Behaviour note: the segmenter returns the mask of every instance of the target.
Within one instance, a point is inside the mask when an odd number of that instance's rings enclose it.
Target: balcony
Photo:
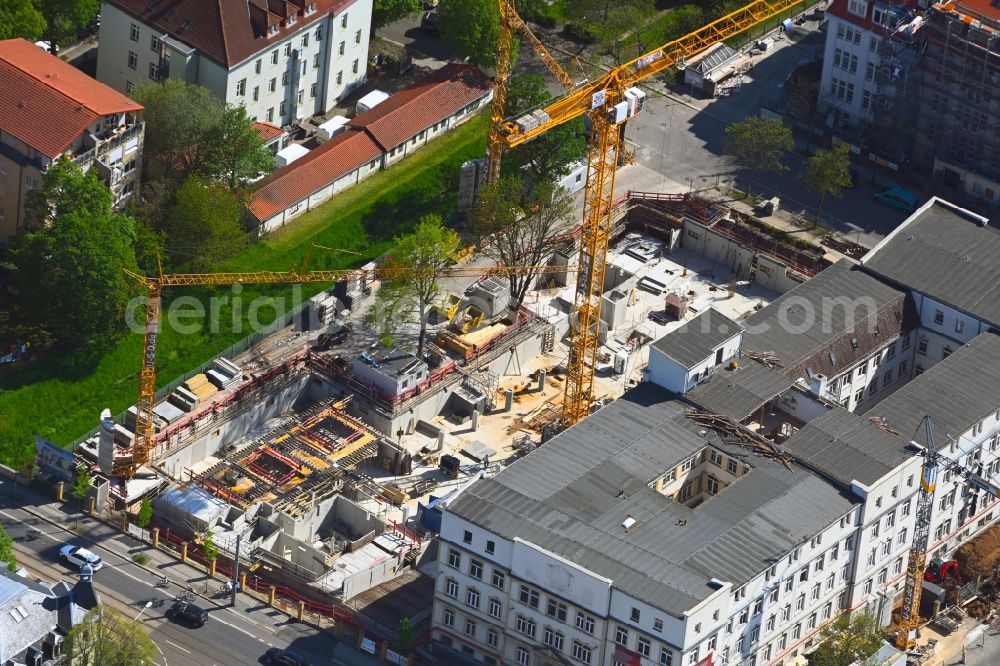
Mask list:
[[[94,137],[96,140],[96,149],[98,153],[106,153],[122,145],[139,136],[143,129],[144,123],[135,123],[123,129],[110,130],[103,132],[99,135]]]

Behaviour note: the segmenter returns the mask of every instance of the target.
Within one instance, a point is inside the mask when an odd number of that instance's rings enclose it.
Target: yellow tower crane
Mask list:
[[[488,182],[495,182],[499,176],[502,151],[521,145],[554,127],[589,113],[592,122],[575,305],[576,320],[567,367],[567,379],[562,412],[562,426],[569,427],[588,415],[593,398],[593,380],[599,348],[600,301],[612,224],[612,209],[617,158],[621,151],[619,125],[640,110],[643,96],[633,88],[641,81],[672,67],[677,63],[800,4],[802,0],[757,0],[693,32],[612,69],[596,80],[583,82],[543,108],[549,120],[532,128],[519,126],[514,120],[502,118],[510,72],[513,31],[523,24],[516,14],[511,0],[499,0],[501,21],[491,132],[488,143]],[[546,53],[542,60],[550,67],[551,56]]]
[[[156,384],[156,361],[162,293],[163,288],[182,286],[212,286],[236,284],[278,284],[331,282],[360,279],[364,283],[373,280],[381,280],[418,275],[419,271],[409,268],[389,267],[370,270],[305,270],[308,257],[301,270],[281,271],[210,273],[178,274],[161,274],[154,278],[126,270],[127,274],[141,284],[146,291],[144,342],[142,363],[139,375],[139,386],[134,437],[130,456],[116,472],[132,479],[141,466],[148,464],[154,441],[154,415]],[[514,273],[530,272],[537,275],[573,272],[576,266],[550,265],[546,266],[455,266],[434,270],[433,275],[440,277],[451,277],[493,275],[505,276]]]

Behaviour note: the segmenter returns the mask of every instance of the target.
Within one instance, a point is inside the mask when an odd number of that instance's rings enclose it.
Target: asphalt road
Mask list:
[[[94,575],[95,586],[105,602],[134,617],[149,600],[155,604],[142,613],[139,620],[159,648],[161,655],[158,663],[164,666],[241,666],[258,663],[266,650],[271,646],[290,647],[316,664],[357,664],[353,651],[311,626],[294,622],[278,611],[256,602],[248,609],[245,604],[236,611],[201,599],[196,602],[209,611],[209,620],[203,627],[194,628],[171,621],[164,615],[181,588],[174,583],[168,591],[155,587],[156,576],[130,560],[130,553],[140,548],[138,542],[95,520],[85,519],[86,532],[81,537],[67,529],[40,519],[4,500],[0,505],[0,521],[14,540],[19,563],[46,580],[75,580],[75,571],[58,563],[58,549],[68,543],[81,543],[100,555],[106,565]],[[177,563],[164,569],[175,581],[183,578],[182,564]],[[65,524],[67,528],[73,525],[74,519],[66,515]],[[209,584],[214,591],[221,583],[213,581]],[[201,591],[200,583],[194,582],[195,591]]]

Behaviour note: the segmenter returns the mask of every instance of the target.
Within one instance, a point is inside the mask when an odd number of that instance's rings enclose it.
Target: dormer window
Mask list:
[[[270,35],[274,35],[277,34],[278,30],[278,24],[276,23],[271,23],[268,31]]]
[[[315,3],[310,3],[306,5],[305,12],[304,12],[306,16],[310,15],[315,12]]]
[[[287,18],[287,22],[286,20],[287,25],[294,25],[295,21],[296,21],[296,17],[294,13],[290,13]]]

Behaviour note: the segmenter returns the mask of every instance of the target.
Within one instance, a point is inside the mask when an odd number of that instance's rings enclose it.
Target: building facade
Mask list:
[[[125,93],[135,85],[154,83],[173,78],[204,86],[228,104],[244,106],[252,119],[283,126],[327,111],[365,82],[373,0],[282,0],[278,2],[235,0],[207,3],[200,0],[171,0],[169,8],[147,0],[102,0],[97,79]]]
[[[112,191],[115,205],[120,206],[138,190],[145,123],[138,117],[142,107],[129,98],[94,80],[46,51],[23,39],[0,40],[0,87],[4,92],[0,105],[0,246],[25,231],[24,207],[30,191],[40,188],[49,166],[59,159],[70,159],[85,172],[93,170]]]
[[[917,115],[913,161],[920,174],[932,176],[938,184],[948,188],[950,198],[965,202],[973,200],[989,206],[1000,204],[1000,130],[993,121],[1000,109],[1000,8],[986,1],[960,0],[945,6],[939,3],[929,10],[923,36],[924,49],[920,67],[919,111]]]

